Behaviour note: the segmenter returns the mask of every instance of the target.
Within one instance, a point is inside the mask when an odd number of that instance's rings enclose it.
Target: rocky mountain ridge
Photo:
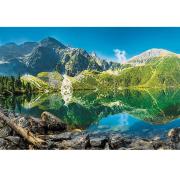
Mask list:
[[[44,39],[38,43],[34,42],[28,42],[18,45],[14,43],[11,43],[0,46],[0,75],[14,75],[28,73],[34,75],[38,74],[39,72],[46,71],[52,71],[56,70],[62,74],[66,74],[72,76],[74,76],[87,69],[91,70],[95,70],[102,71],[115,68],[120,68],[121,66],[119,63],[109,62],[98,57],[94,54],[90,54],[83,49],[79,48],[71,48],[66,46],[52,37],[47,37],[49,38]]]

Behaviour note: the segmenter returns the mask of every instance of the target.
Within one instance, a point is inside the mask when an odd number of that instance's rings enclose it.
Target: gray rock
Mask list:
[[[7,149],[5,148],[6,142],[3,138],[2,138],[0,138],[0,150]]]
[[[60,143],[57,144],[58,149],[78,149],[76,150],[87,149],[85,148],[89,147],[89,136],[85,135],[80,135],[82,136],[78,136],[73,139],[69,140],[65,140]]]
[[[64,133],[52,135],[48,135],[47,138],[49,140],[53,141],[57,141],[70,140],[72,136],[72,133],[70,132],[64,132]]]
[[[105,150],[110,150],[109,144],[107,143],[106,142],[104,149]]]
[[[3,137],[1,138],[5,137],[10,136],[12,132],[12,129],[10,127],[6,126],[2,127],[4,128],[0,128],[0,137]]]
[[[155,150],[158,150],[163,149],[161,150],[165,149],[163,150],[167,149],[170,149],[170,145],[160,140],[154,140],[153,142],[152,140],[152,145]]]
[[[129,146],[131,149],[136,150],[153,150],[154,148],[152,142],[147,140],[139,139],[135,139],[137,140],[133,140],[131,144]]]
[[[28,128],[30,131],[36,134],[46,134],[46,127],[43,126],[43,124],[41,124],[41,119],[32,117],[28,117],[28,122],[29,120],[30,126]]]
[[[131,142],[129,139],[125,138],[124,138],[120,135],[111,135],[109,139],[109,144],[111,149],[118,149],[123,147],[127,147]]]
[[[3,128],[4,127],[4,123],[0,121],[0,128]]]
[[[10,142],[15,143],[13,144],[19,145],[20,141],[20,137],[16,136],[9,136],[4,139],[8,140]]]
[[[19,117],[15,119],[14,120],[15,123],[19,126],[20,126],[24,128],[28,128],[30,124],[28,120],[29,119],[27,119],[24,117],[20,117],[22,116]]]
[[[173,128],[175,129],[171,129],[168,133],[168,136],[173,143],[179,143],[180,141],[180,128]]]
[[[90,143],[91,147],[94,147],[103,148],[101,149],[105,148],[105,147],[107,140],[106,136],[102,136],[98,137],[94,137],[90,138]]]

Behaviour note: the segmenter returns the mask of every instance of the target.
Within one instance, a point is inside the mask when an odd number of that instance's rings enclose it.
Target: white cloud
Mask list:
[[[115,49],[113,50],[116,58],[116,61],[122,63],[122,64],[126,63],[127,58],[126,57],[126,51],[117,49]]]

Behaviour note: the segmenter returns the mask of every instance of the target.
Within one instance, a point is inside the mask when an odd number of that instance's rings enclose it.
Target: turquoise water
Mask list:
[[[63,121],[73,128],[78,128],[89,131],[94,131],[111,132],[118,131],[118,132],[134,136],[148,137],[161,136],[165,136],[170,128],[180,127],[180,89],[156,90],[148,90],[150,89],[142,91],[132,90],[125,90],[113,92],[76,91],[71,94],[71,98],[63,97],[60,93],[48,94],[41,94],[29,96],[7,97],[0,97],[0,103],[3,107],[15,112],[32,116],[39,117],[43,111],[47,111],[59,117]],[[69,102],[65,102],[67,98]]]
[[[180,127],[180,118],[175,119],[165,124],[161,124],[155,125],[151,123],[146,122],[137,118],[132,116],[132,115],[125,113],[119,113],[121,114],[110,115],[106,117],[101,119],[100,121],[95,124],[90,125],[88,129],[90,131],[105,131],[103,132],[110,131],[117,131],[125,134],[142,137],[148,137],[161,136],[165,137],[168,131],[173,128],[178,127]]]

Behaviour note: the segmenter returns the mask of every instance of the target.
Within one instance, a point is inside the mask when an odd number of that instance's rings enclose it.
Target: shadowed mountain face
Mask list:
[[[35,42],[25,42],[25,43],[18,45],[14,43],[10,43],[0,46],[0,57],[1,61],[9,60],[15,58],[21,57],[31,52],[35,46],[36,47],[39,44]]]
[[[42,71],[51,71],[56,70],[63,74],[67,74],[71,76],[74,76],[86,69],[93,70],[103,71],[112,68],[119,68],[121,65],[117,63],[109,62],[105,61],[94,55],[89,54],[83,49],[74,48],[70,48],[64,45],[60,42],[53,38],[49,37],[44,39],[38,43],[36,42],[26,42],[23,44],[18,45],[14,43],[11,43],[0,46],[0,71],[1,75],[14,75],[28,73],[35,75]]]

